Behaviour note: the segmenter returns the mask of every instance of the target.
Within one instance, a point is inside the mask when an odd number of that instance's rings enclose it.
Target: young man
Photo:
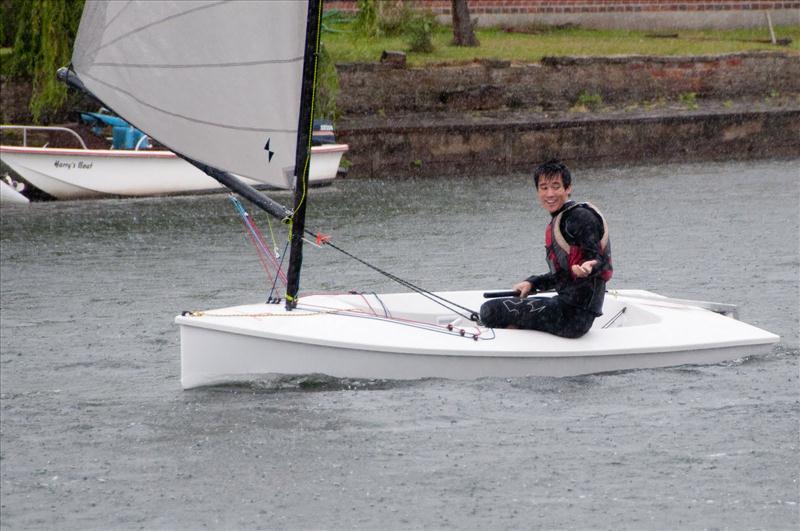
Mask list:
[[[497,328],[518,328],[538,330],[569,338],[581,337],[590,329],[595,318],[601,316],[606,284],[612,276],[610,246],[607,225],[601,213],[592,205],[569,200],[572,190],[570,171],[561,161],[551,160],[539,166],[534,173],[534,181],[540,203],[552,216],[545,233],[546,259],[550,268],[550,273],[530,277],[512,287],[519,293],[519,297],[488,300],[480,309],[481,322],[486,326]],[[530,294],[554,289],[558,294],[552,297],[526,297]]]

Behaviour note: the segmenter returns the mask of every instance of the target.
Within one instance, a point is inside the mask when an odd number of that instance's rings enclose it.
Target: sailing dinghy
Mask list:
[[[489,329],[476,324],[474,313],[482,301],[482,291],[431,293],[384,272],[414,292],[378,295],[350,293],[298,296],[304,236],[317,237],[317,242],[350,254],[304,227],[316,63],[322,6],[319,1],[207,2],[182,0],[175,2],[86,2],[70,69],[61,74],[68,83],[93,93],[104,105],[224,185],[289,225],[291,251],[283,301],[188,313],[177,317],[181,338],[181,381],[184,388],[242,380],[269,374],[325,374],[337,377],[394,379],[508,377],[532,375],[562,376],[631,369],[717,362],[767,352],[779,337],[730,317],[731,306],[670,299],[646,291],[622,290],[607,295],[603,314],[581,339],[565,339],[534,331]],[[284,207],[242,182],[236,175],[252,178],[278,174],[296,177],[293,208]]]

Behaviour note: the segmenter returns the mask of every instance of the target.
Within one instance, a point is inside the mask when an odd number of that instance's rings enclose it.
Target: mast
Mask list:
[[[299,290],[299,281],[302,262],[303,240],[305,229],[306,199],[313,127],[313,112],[322,9],[322,0],[309,0],[308,7],[305,50],[303,68],[302,86],[295,167],[295,186],[293,215],[290,227],[291,234],[290,253],[287,275],[286,307],[289,311],[297,305],[296,297]]]

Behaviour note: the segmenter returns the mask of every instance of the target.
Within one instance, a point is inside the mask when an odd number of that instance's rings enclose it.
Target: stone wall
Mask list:
[[[349,144],[352,177],[405,176],[431,176],[466,172],[486,174],[522,170],[549,157],[561,157],[575,165],[620,164],[675,160],[696,160],[777,157],[800,157],[800,54],[762,52],[705,57],[677,57],[547,58],[540,64],[514,65],[496,60],[465,65],[419,68],[393,68],[386,65],[340,65],[342,118],[336,127],[339,140]],[[599,94],[601,101],[591,112],[577,112],[575,105],[582,94]]]
[[[501,61],[485,61],[466,65],[420,68],[399,68],[378,64],[339,65],[341,93],[337,101],[343,117],[377,113],[389,115],[419,112],[533,108],[547,110],[570,108],[582,93],[599,95],[605,103],[643,102],[692,92],[697,97],[723,100],[737,98],[759,98],[771,93],[800,93],[800,53],[755,52],[703,57],[568,57],[546,58],[539,64],[516,65]]]
[[[619,165],[675,161],[730,160],[781,157],[800,157],[800,106],[792,109],[701,111],[651,111],[636,113],[581,114],[551,116],[518,114],[495,119],[466,117],[435,120],[428,117],[409,118],[387,125],[360,123],[356,120],[347,128],[338,130],[339,140],[349,143],[350,177],[386,178],[470,174],[487,175],[529,170],[536,164],[553,157],[561,158],[576,167]]]

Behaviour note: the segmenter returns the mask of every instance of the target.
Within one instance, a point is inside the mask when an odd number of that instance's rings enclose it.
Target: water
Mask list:
[[[766,161],[743,164],[676,165],[576,172],[575,198],[599,204],[612,226],[616,287],[648,288],[666,295],[740,304],[740,318],[783,336],[770,355],[710,366],[634,371],[581,377],[399,382],[290,378],[188,391],[180,390],[178,333],[171,319],[182,310],[221,307],[265,298],[265,276],[225,196],[46,203],[2,210],[0,357],[0,511],[3,529],[501,528],[626,529],[796,529],[800,523],[798,486],[800,319],[799,161]],[[503,288],[544,268],[542,243],[545,215],[535,203],[527,176],[390,182],[346,180],[312,194],[308,225],[333,235],[334,242],[377,265],[429,289]],[[398,286],[332,251],[308,248],[302,284],[307,289],[396,291]]]

